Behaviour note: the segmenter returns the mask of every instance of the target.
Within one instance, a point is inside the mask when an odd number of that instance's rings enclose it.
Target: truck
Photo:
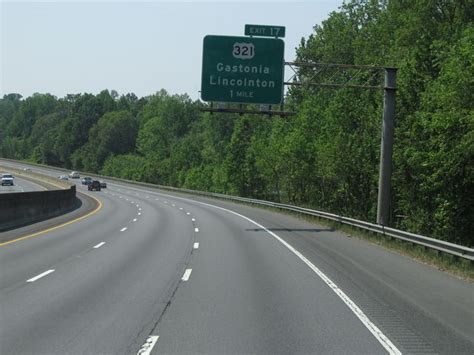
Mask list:
[[[93,180],[88,186],[88,190],[91,191],[95,190],[97,191],[101,191],[101,189],[100,182],[97,180]]]
[[[13,180],[14,178],[11,174],[5,173],[1,175],[1,182],[2,186],[9,185],[9,186],[13,186],[14,184]]]

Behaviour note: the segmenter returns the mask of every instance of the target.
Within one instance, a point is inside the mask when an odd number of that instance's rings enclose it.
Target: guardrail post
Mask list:
[[[385,68],[385,74],[384,96],[383,111],[383,119],[381,141],[380,166],[378,194],[377,219],[377,223],[384,226],[389,226],[390,200],[391,180],[394,125],[395,103],[396,79],[396,68]]]

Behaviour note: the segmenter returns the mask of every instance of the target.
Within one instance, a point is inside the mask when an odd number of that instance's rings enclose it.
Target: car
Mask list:
[[[103,188],[107,188],[107,185],[105,181],[101,180],[99,181],[100,183],[100,187]]]
[[[69,177],[74,179],[78,178],[76,179],[80,178],[80,174],[76,171],[72,171],[69,175]]]
[[[100,191],[101,189],[100,182],[97,180],[93,180],[88,186],[88,190],[90,191],[97,190],[95,191]]]
[[[84,185],[88,185],[94,180],[90,177],[84,177],[81,181],[82,184]]]
[[[29,172],[33,171],[31,169],[31,168],[26,167],[22,170]]]
[[[58,178],[58,179],[63,180],[69,180],[69,177],[66,175],[60,175]]]
[[[13,180],[14,178],[11,174],[7,173],[5,173],[1,175],[1,185],[3,186],[8,185],[13,186],[14,184]]]

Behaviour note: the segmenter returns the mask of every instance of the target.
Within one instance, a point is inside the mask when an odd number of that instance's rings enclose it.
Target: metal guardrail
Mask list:
[[[94,174],[90,174],[86,172],[79,172],[82,174],[88,175],[102,179],[158,189],[207,197],[210,197],[270,207],[299,213],[329,220],[361,229],[365,231],[369,231],[384,236],[401,240],[469,260],[474,262],[474,249],[456,244],[388,227],[334,214],[291,205],[262,200],[254,199],[222,194],[192,190],[152,184]],[[24,163],[24,162],[1,158],[4,160],[9,160],[16,163]],[[39,164],[30,164],[48,168],[52,167]],[[53,168],[57,170],[68,171],[68,170],[60,168]]]
[[[474,249],[445,241],[416,234],[380,225],[354,219],[334,214],[291,205],[284,204],[261,200],[240,197],[213,193],[208,193],[197,191],[181,189],[172,189],[178,192],[183,192],[219,198],[265,206],[291,211],[329,220],[379,234],[382,236],[386,236],[415,244],[469,260],[474,261]]]

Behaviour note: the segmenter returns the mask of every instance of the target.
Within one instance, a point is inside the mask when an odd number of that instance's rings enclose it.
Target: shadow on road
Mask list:
[[[274,232],[317,232],[332,232],[335,230],[332,228],[320,229],[314,228],[304,229],[306,228],[300,229],[302,228],[268,228],[264,229],[260,228],[257,228],[253,229],[246,229],[246,231],[255,232],[265,232],[266,230]]]

